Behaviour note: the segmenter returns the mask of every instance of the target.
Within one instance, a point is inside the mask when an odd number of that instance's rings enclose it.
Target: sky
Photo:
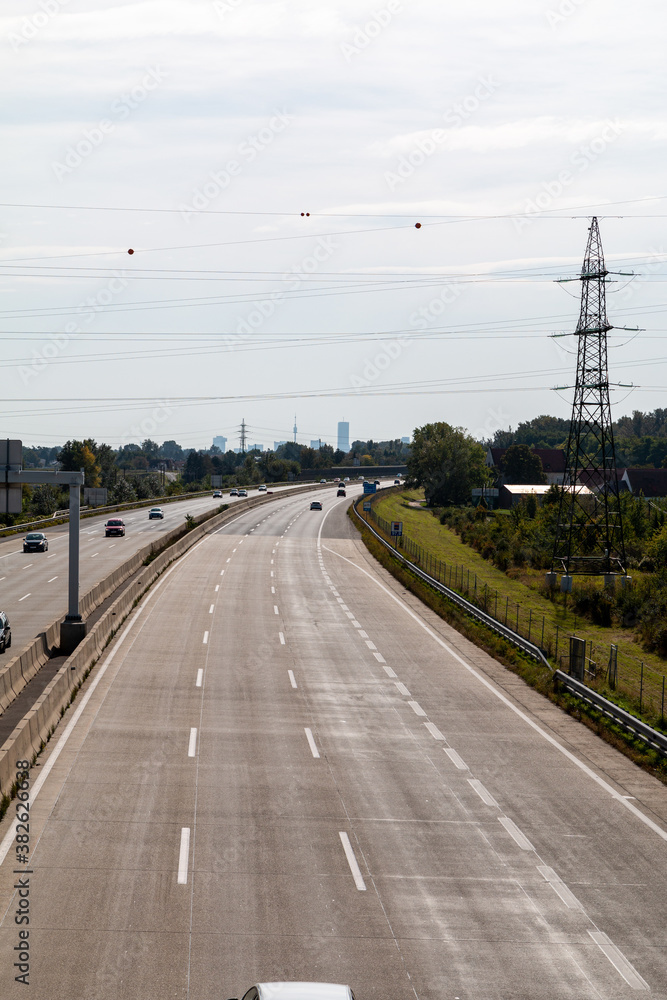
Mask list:
[[[384,0],[263,2],[259,0],[4,0],[0,20],[3,105],[0,115],[0,333],[3,375],[2,435],[36,446],[89,437],[115,446],[148,438],[201,448],[223,434],[235,448],[244,419],[250,444],[290,439],[296,416],[298,442],[336,443],[337,422],[349,421],[351,439],[394,439],[436,419],[465,428],[479,440],[541,414],[569,417],[575,374],[581,267],[591,216],[598,216],[608,270],[609,358],[613,417],[667,405],[664,313],[667,269],[667,194],[663,177],[667,142],[664,47],[667,9],[657,0],[632,6],[617,0]]]

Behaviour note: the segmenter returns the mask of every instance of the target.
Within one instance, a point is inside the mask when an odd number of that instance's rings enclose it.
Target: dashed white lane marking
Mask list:
[[[97,553],[93,553],[90,558],[93,558],[99,555],[99,552],[95,552]]]
[[[598,945],[607,958],[631,988],[648,991],[649,986],[617,947],[604,932],[587,930],[594,942]]]
[[[485,678],[451,647],[448,643],[443,640],[414,612],[396,595],[373,575],[346,557],[327,546],[323,546],[326,550],[366,576],[373,584],[377,586],[426,632],[430,637],[492,694],[534,731],[585,774],[616,801],[621,803],[641,822],[649,828],[664,841],[667,841],[667,831],[652,820],[636,806],[628,800],[611,785],[548,733],[505,695],[490,681]],[[319,535],[317,545],[321,544]]]
[[[225,571],[223,568],[220,572],[220,576],[223,576],[225,572]]]
[[[321,757],[318,750],[310,728],[305,728],[305,732],[311,751],[313,757],[317,758]]]
[[[219,590],[219,586],[220,586],[219,584],[215,586],[215,592],[217,593]]]
[[[244,539],[245,538],[241,538],[238,543],[239,545],[243,543]]]
[[[21,568],[24,570],[33,566],[35,564],[29,563],[31,564],[27,564]]]
[[[274,571],[270,571],[270,575],[273,579],[274,575]]]
[[[408,705],[412,708],[416,715],[421,716],[426,716],[426,713],[421,707],[417,701],[411,700],[413,701],[408,701]]]
[[[365,640],[365,643],[370,650],[375,650],[377,649],[376,645],[370,640],[369,639]]]
[[[29,593],[20,598],[19,601],[20,602],[28,598],[28,597],[32,595]]]
[[[341,603],[341,610],[342,610],[347,612],[349,610],[346,604],[345,603]]]
[[[366,639],[368,638],[368,634],[365,630],[361,630],[359,634],[362,638]]]
[[[214,610],[215,605],[213,604],[211,604],[209,610],[209,614],[212,614]]]
[[[188,757],[194,757],[196,752],[197,728],[191,728],[188,749]]]
[[[354,615],[352,612],[348,611],[345,612],[345,613],[349,620],[350,618],[350,620],[354,619]]]
[[[52,554],[46,557],[48,559],[56,557],[57,554],[55,553]],[[110,546],[108,547],[112,547],[114,546]]]
[[[384,657],[383,656],[383,655],[376,651],[376,652],[372,653],[378,662],[383,664],[386,662]]]
[[[203,668],[199,668],[197,672],[196,683],[196,687],[202,687],[203,679]]]
[[[353,626],[354,627],[361,630],[361,626],[359,622],[352,618],[350,622]]]
[[[278,606],[274,605],[274,614],[279,615],[279,611]]]
[[[534,851],[534,847],[512,820],[505,816],[499,817],[499,821],[521,849],[527,851]]]
[[[272,565],[274,564],[274,560],[272,558],[270,561],[271,566]]]
[[[190,828],[182,828],[180,844],[177,881],[178,884],[187,884],[188,876],[189,854],[190,832]]]
[[[401,694],[407,697],[410,697],[410,693],[406,686],[401,682],[395,682],[395,685],[399,692]]]
[[[485,787],[482,782],[477,779],[469,778],[468,782],[484,803],[492,807],[499,808],[498,804]]]
[[[278,632],[279,636],[280,643],[284,645],[285,643],[285,638],[283,633],[282,632]]]
[[[366,887],[362,875],[347,834],[346,832],[340,832],[339,834],[346,857],[358,891],[365,891]]]
[[[537,865],[539,871],[568,908],[573,909],[583,910],[582,905],[554,870],[547,866],[543,865]]]
[[[112,543],[107,547],[112,548],[110,547],[115,547],[116,543]]]
[[[237,550],[236,546],[233,550],[233,552],[234,554]]]
[[[209,635],[209,631],[205,631],[204,633],[203,640],[203,644],[207,644],[208,642]]]
[[[293,672],[290,668],[290,670],[288,670],[288,674],[292,688],[297,688],[297,683]]]
[[[6,579],[6,577],[4,576],[2,577],[0,577],[0,582]]]
[[[435,740],[445,741],[445,737],[434,723],[430,722],[423,723]]]
[[[385,664],[383,668],[389,677],[393,679],[397,678],[397,674],[394,672],[392,668]]]
[[[57,578],[58,580],[58,576],[55,576],[47,581],[47,583],[49,583],[54,582]],[[3,577],[2,579],[4,579]]]
[[[461,770],[469,770],[468,766],[463,760],[460,756],[455,749],[444,747],[444,751],[456,767]]]
[[[231,561],[231,557],[227,559],[226,562],[229,563]]]

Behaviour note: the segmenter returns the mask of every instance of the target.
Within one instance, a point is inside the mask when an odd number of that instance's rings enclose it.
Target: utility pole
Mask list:
[[[609,396],[609,383],[607,357],[607,332],[614,328],[607,320],[605,286],[607,276],[597,218],[593,217],[581,273],[581,303],[579,319],[574,335],[578,340],[577,374],[566,457],[566,473],[560,497],[558,521],[549,583],[555,586],[555,567],[562,567],[561,591],[571,591],[572,574],[604,575],[608,584],[613,586],[616,575],[626,576],[622,519]]]

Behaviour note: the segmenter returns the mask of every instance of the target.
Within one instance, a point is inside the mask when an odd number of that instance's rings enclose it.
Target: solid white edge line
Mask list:
[[[69,738],[98,685],[120,649],[125,639],[145,608],[175,570],[179,568],[211,535],[206,536],[197,542],[164,572],[159,579],[154,582],[143,601],[129,617],[126,624],[117,641],[100,667],[78,705],[49,757],[40,768],[40,772],[32,787],[30,794],[29,805],[32,805],[52,769],[57,761]],[[15,837],[18,820],[14,819],[0,844],[0,866],[3,864]],[[216,534],[246,515],[240,514],[211,533]]]
[[[328,551],[359,571],[379,587],[396,603],[438,644],[450,654],[453,658],[514,713],[572,763],[627,809],[662,839],[667,842],[667,832],[618,792],[604,779],[597,774],[533,720],[497,688],[493,683],[483,676],[452,649],[450,645],[433,632],[431,628],[396,595],[370,573],[333,549],[323,546]]]
[[[181,835],[179,853],[177,884],[187,884],[188,878],[189,854],[190,832],[190,828],[186,827],[181,829]]]
[[[366,886],[358,864],[347,833],[342,830],[339,834],[346,857],[356,886],[359,891],[366,891]]]
[[[305,732],[311,751],[313,758],[321,758],[313,736],[311,729],[306,727]]]
[[[499,816],[499,821],[518,846],[523,850],[528,851],[534,851],[534,847],[528,839],[514,822],[506,816]]]
[[[196,685],[196,687],[200,687],[202,686],[203,678],[203,668],[199,668],[197,672]]]
[[[194,757],[196,753],[197,732],[197,728],[191,728],[188,749],[188,757]]]

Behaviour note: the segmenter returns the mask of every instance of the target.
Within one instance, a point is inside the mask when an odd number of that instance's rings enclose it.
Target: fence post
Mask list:
[[[558,661],[558,645],[559,631],[559,627],[557,623],[556,628],[556,635],[555,650],[555,654],[554,658]]]
[[[496,588],[495,595],[495,605],[494,616],[497,620],[497,610],[498,596],[498,592]]]
[[[506,603],[505,622],[505,626],[507,626],[508,614],[508,603],[509,599],[507,595],[506,599]]]
[[[530,608],[529,611],[528,635],[528,641],[532,640],[531,639],[531,635],[532,613],[532,608]]]
[[[664,725],[665,720],[664,713],[664,708],[665,686],[665,675],[663,675],[662,688],[661,716],[661,725],[665,726]]]
[[[643,685],[644,663],[645,662],[641,661],[640,686],[639,703],[639,707],[641,713],[642,710]]]
[[[516,627],[516,631],[518,634],[519,630],[519,609],[520,605],[517,601],[517,606]]]
[[[545,620],[545,616],[543,615],[542,631],[541,640],[541,649],[544,649],[544,640]]]

